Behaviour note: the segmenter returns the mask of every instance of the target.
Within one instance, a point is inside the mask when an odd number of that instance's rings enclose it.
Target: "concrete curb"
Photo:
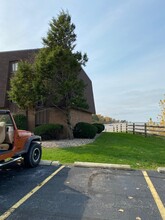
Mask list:
[[[157,171],[160,173],[165,173],[165,167],[158,167]]]
[[[112,169],[125,170],[129,170],[127,171],[133,170],[130,165],[116,164],[99,163],[85,162],[74,162],[74,164],[72,164],[76,167],[79,167],[94,168]],[[58,161],[45,160],[41,160],[40,163],[40,165],[55,166],[59,166],[60,164],[60,162]],[[165,167],[158,167],[157,170],[157,172],[165,174]]]
[[[46,165],[51,166],[49,165],[56,166],[60,165],[59,161],[43,160],[41,160],[40,163],[40,165]]]
[[[126,170],[132,170],[130,165],[126,165],[114,164],[98,163],[86,162],[74,162],[74,166],[78,167],[82,167],[95,168],[107,168],[111,169]]]

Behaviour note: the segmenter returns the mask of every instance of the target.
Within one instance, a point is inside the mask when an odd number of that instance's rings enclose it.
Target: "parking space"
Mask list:
[[[56,169],[58,168],[56,166],[56,168],[52,166],[46,167],[40,166],[36,168],[32,169],[26,169],[21,166],[14,166],[10,169],[4,170],[0,170],[0,215],[1,215],[6,211],[14,204],[18,201],[23,197],[37,185],[39,184]]]
[[[149,171],[148,174],[158,194],[159,195],[162,202],[165,208],[165,175],[161,174],[157,172]]]
[[[18,166],[10,170],[0,171],[0,219],[2,219],[3,213],[10,209],[13,205],[23,198],[32,190],[31,194],[28,199],[26,198],[22,203],[18,204],[14,211],[9,214],[7,218],[8,220],[15,219],[35,220],[42,219],[58,219],[62,220],[67,219],[77,220],[81,219],[96,220],[110,220],[108,219],[117,220],[134,220],[146,219],[155,220],[161,220],[162,218],[157,206],[144,177],[141,171],[124,171],[94,168],[62,167],[58,173],[55,173],[56,169],[58,171],[59,167],[49,166],[42,166],[32,169],[26,169]],[[147,172],[157,191],[164,206],[165,198],[165,175],[152,171]],[[37,185],[39,187],[37,191],[33,190]],[[42,184],[45,179],[50,177],[50,179]]]

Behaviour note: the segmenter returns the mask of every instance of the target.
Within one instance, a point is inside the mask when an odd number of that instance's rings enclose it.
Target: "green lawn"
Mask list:
[[[93,143],[79,147],[61,148],[52,148],[54,149],[43,148],[43,154],[42,159],[51,160],[58,160],[64,164],[73,163],[74,161],[91,162],[105,163],[118,164],[126,164],[131,165],[132,168],[147,169],[155,169],[159,167],[165,166],[165,140],[161,138],[155,137],[146,137],[139,135],[135,135],[123,133],[102,133]]]

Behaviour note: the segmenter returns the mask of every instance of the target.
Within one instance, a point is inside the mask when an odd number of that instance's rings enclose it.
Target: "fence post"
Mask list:
[[[147,124],[145,122],[144,127],[145,133],[145,137],[147,137]]]
[[[135,134],[135,123],[133,123],[133,134]]]
[[[126,123],[126,133],[128,133],[128,123]]]

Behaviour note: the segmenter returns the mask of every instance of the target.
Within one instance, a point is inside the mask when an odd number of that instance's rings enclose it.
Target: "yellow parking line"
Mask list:
[[[144,177],[147,183],[152,195],[157,206],[161,215],[162,219],[165,220],[165,208],[155,188],[148,175],[146,171],[142,171]]]
[[[9,209],[3,214],[0,216],[0,220],[5,220],[7,218],[20,206],[28,199],[43,186],[51,179],[66,166],[61,166],[59,169],[54,172],[49,176],[40,184],[37,186],[22,198]]]

